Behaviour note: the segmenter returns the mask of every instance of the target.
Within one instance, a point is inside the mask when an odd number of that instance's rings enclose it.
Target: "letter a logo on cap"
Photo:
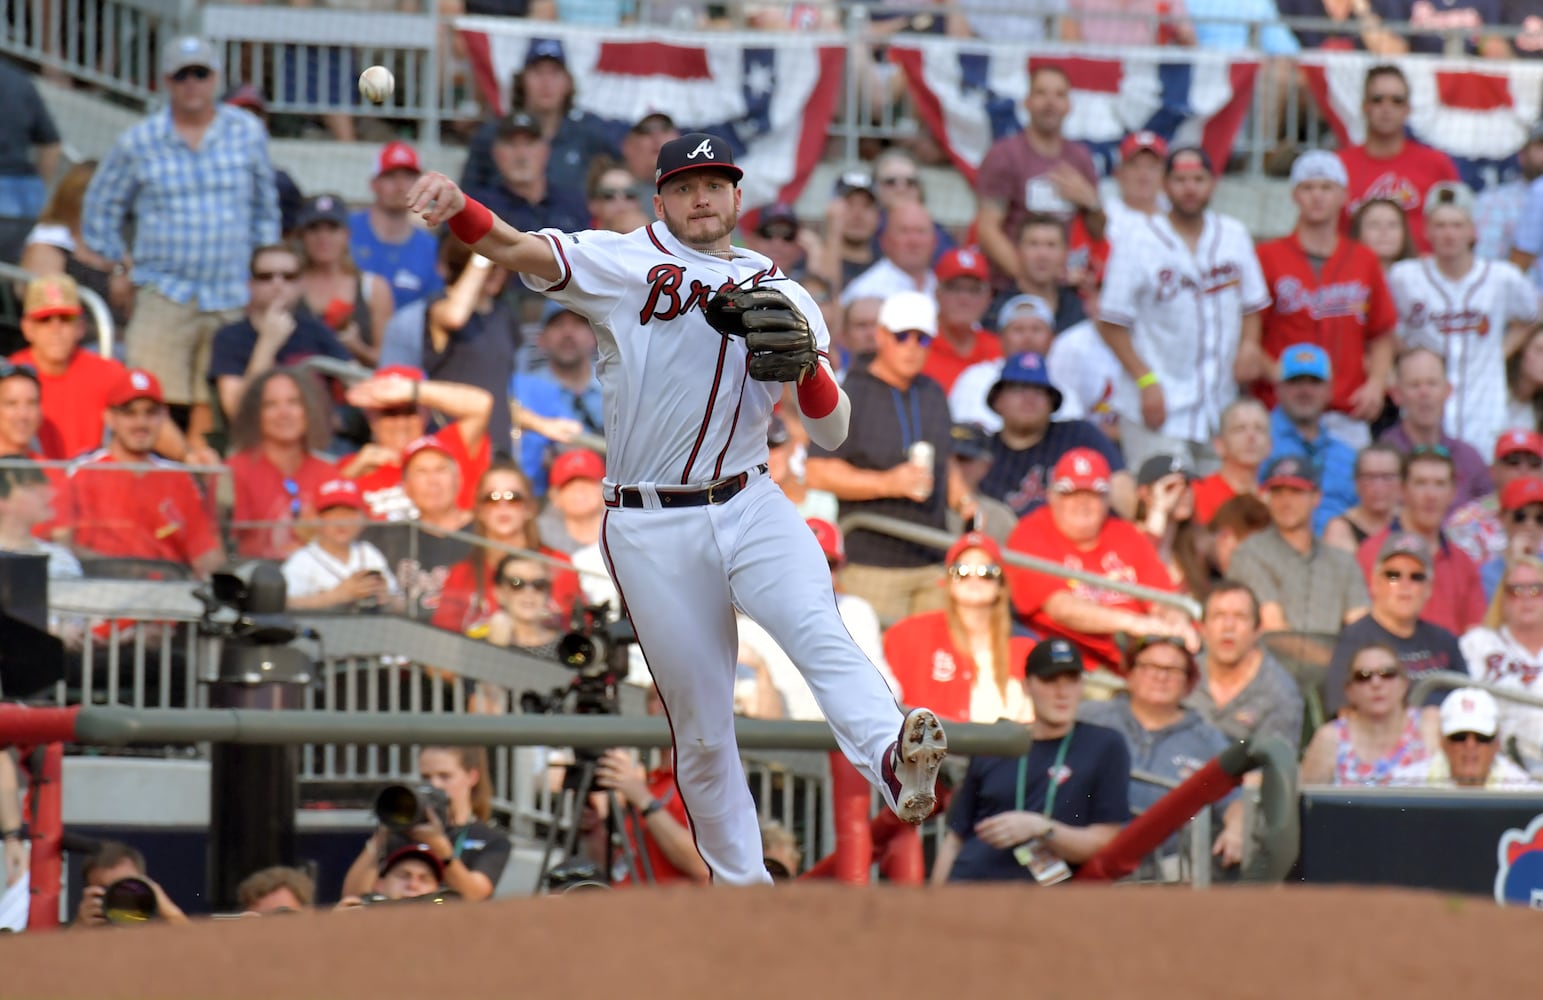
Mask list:
[[[715,159],[715,155],[712,148],[711,139],[704,139],[697,147],[687,154],[687,160],[693,160],[701,155],[710,160]]]

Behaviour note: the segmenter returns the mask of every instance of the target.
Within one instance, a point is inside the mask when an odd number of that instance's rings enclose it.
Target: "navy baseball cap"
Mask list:
[[[1260,477],[1260,488],[1265,491],[1277,488],[1286,488],[1312,492],[1319,489],[1319,476],[1310,462],[1300,456],[1286,455],[1277,458],[1266,464]]]
[[[540,124],[530,114],[518,110],[498,121],[496,135],[497,139],[507,139],[517,135],[525,135],[538,139],[542,138],[542,132]]]
[[[1037,386],[1046,389],[1052,402],[1051,412],[1058,410],[1063,400],[1063,395],[1050,381],[1043,356],[1033,352],[1025,352],[1006,358],[997,380],[988,391],[985,403],[995,411],[994,401],[1001,389],[1008,385],[1020,385]]]
[[[1083,674],[1084,662],[1077,648],[1066,639],[1052,638],[1040,641],[1032,650],[1026,659],[1025,672],[1027,676],[1047,679],[1066,674]]]
[[[324,194],[310,199],[302,209],[296,222],[296,228],[302,230],[319,223],[329,223],[346,227],[349,221],[347,208],[342,198],[336,195]]]
[[[524,64],[525,68],[542,59],[551,59],[566,68],[566,61],[561,42],[556,39],[548,38],[537,38],[532,40],[528,48]]]
[[[656,190],[661,189],[665,181],[677,174],[696,169],[716,169],[728,174],[736,185],[743,175],[743,170],[734,164],[732,149],[727,141],[719,137],[699,132],[692,132],[666,142],[660,149],[656,163]]]
[[[1282,382],[1298,378],[1312,378],[1326,382],[1331,380],[1331,361],[1322,347],[1309,343],[1300,343],[1286,347],[1282,354],[1280,362]]]
[[[990,456],[990,436],[981,424],[970,422],[952,424],[950,434],[951,454],[963,460],[973,460]]]

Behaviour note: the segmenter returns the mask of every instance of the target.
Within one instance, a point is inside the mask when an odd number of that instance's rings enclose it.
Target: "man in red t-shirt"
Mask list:
[[[82,555],[155,559],[183,564],[203,578],[225,563],[225,554],[207,501],[192,478],[180,465],[157,457],[153,447],[168,414],[158,379],[144,369],[127,370],[108,396],[105,422],[111,434],[108,446],[83,458],[69,473],[67,493],[59,513],[66,540]],[[161,466],[153,471],[112,469],[117,462]]]
[[[1126,521],[1109,517],[1108,495],[1111,472],[1105,458],[1093,449],[1077,448],[1065,453],[1054,466],[1047,504],[1023,518],[1007,540],[1007,549],[1079,570],[1166,591],[1176,589],[1166,567],[1144,534]],[[1025,569],[1008,568],[1014,609],[1031,627],[1047,637],[1064,637],[1079,647],[1090,669],[1101,666],[1120,672],[1123,660],[1114,638],[1117,633],[1136,635],[1178,635],[1192,640],[1195,631],[1182,618],[1155,605],[1094,585]]]
[[[476,484],[490,462],[491,448],[486,432],[494,401],[490,393],[476,386],[426,380],[423,370],[400,364],[379,369],[373,377],[348,389],[348,401],[363,411],[371,429],[371,442],[356,453],[340,460],[336,468],[343,477],[358,480],[373,518],[395,521],[413,516],[413,506],[401,489],[402,455],[407,445],[425,436],[428,410],[438,411],[452,422],[432,435],[460,468],[460,490],[456,506],[470,510],[475,504]]]
[[[101,447],[106,396],[121,378],[124,370],[120,363],[79,348],[86,329],[77,284],[71,276],[59,274],[37,278],[28,284],[20,326],[29,346],[11,357],[13,363],[29,365],[37,372],[42,398],[42,424],[37,433],[40,453],[50,459],[67,459]]]
[[[937,381],[947,393],[959,375],[967,368],[977,363],[1002,358],[1002,352],[996,338],[981,327],[981,320],[992,301],[988,263],[982,253],[972,248],[959,248],[946,252],[936,264],[938,316],[938,335],[933,342],[922,372]]]
[[[1097,177],[1090,153],[1082,143],[1064,138],[1061,127],[1070,111],[1070,81],[1064,69],[1051,65],[1031,66],[1026,104],[1030,123],[1026,129],[994,142],[980,165],[975,184],[978,207],[975,224],[978,241],[993,266],[996,287],[1000,289],[1022,277],[1016,244],[1022,224],[1032,214],[1048,214],[1064,223],[1078,212],[1100,213]]]
[[[1445,154],[1408,137],[1405,131],[1410,112],[1410,87],[1399,67],[1384,63],[1368,70],[1363,87],[1363,116],[1366,126],[1366,140],[1362,145],[1342,149],[1339,155],[1348,173],[1348,200],[1341,219],[1341,231],[1348,231],[1351,217],[1366,200],[1389,199],[1404,209],[1412,239],[1419,253],[1428,253],[1431,247],[1425,236],[1423,208],[1428,191],[1439,182],[1460,180],[1454,162]]]
[[[1291,167],[1292,194],[1300,215],[1292,234],[1258,245],[1256,252],[1273,301],[1261,314],[1260,343],[1244,342],[1240,347],[1236,369],[1240,381],[1254,381],[1253,392],[1269,407],[1274,406],[1274,383],[1279,381],[1281,353],[1290,345],[1310,342],[1329,353],[1334,380],[1330,409],[1342,417],[1330,419],[1329,430],[1356,447],[1370,442],[1365,423],[1380,415],[1396,346],[1393,332],[1399,316],[1375,253],[1338,232],[1338,222],[1346,197],[1347,174],[1339,158],[1329,151],[1315,150],[1301,155]]]

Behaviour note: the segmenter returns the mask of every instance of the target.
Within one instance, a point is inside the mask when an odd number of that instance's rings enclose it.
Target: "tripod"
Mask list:
[[[561,866],[553,862],[553,849],[557,846],[559,834],[563,836],[563,865],[578,855],[581,813],[593,790],[597,759],[593,751],[578,750],[574,764],[567,766],[553,820],[548,827],[542,855],[542,865],[533,891],[538,895],[547,884],[549,876]],[[631,839],[627,837],[620,807],[622,802],[614,790],[607,789],[606,848],[599,884],[609,888],[612,883],[616,844],[619,839],[626,869],[649,884],[654,882],[652,866],[646,852],[640,848],[635,856]],[[634,807],[628,804],[626,809],[633,819],[633,827],[641,841],[645,825]]]

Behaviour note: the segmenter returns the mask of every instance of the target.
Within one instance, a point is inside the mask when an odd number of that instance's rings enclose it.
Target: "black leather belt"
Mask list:
[[[722,504],[733,498],[747,486],[750,480],[750,472],[743,472],[735,476],[725,477],[698,489],[690,490],[657,490],[659,506],[663,508],[680,508]],[[630,508],[642,508],[647,506],[643,492],[636,487],[619,487],[618,492],[620,506]],[[766,473],[769,467],[764,462],[756,467],[755,472]]]

